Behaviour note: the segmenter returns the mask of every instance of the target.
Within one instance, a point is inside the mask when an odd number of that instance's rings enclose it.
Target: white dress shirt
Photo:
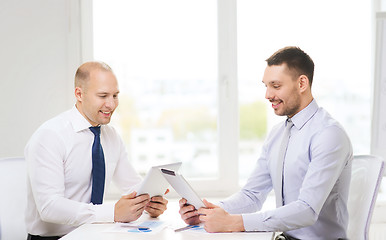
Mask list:
[[[25,149],[25,156],[28,168],[27,186],[28,190],[28,205],[26,211],[26,221],[27,231],[31,234],[45,236],[61,236],[66,234],[82,224],[96,222],[112,222],[114,218],[114,204],[108,204],[94,205],[90,203],[92,187],[92,146],[94,139],[94,134],[89,130],[90,124],[74,106],[73,108],[44,123],[32,136]],[[133,186],[142,180],[128,160],[128,156],[121,138],[113,127],[106,125],[101,125],[101,143],[104,153],[106,174],[105,179],[105,191],[106,193],[112,180],[123,192],[129,192]]]
[[[246,231],[283,231],[290,236],[306,240],[320,239],[333,240],[331,239],[345,238],[348,221],[347,201],[351,175],[352,147],[350,141],[343,128],[323,109],[318,107],[314,99],[307,107],[291,118],[294,125],[291,130],[291,135],[284,161],[283,178],[283,191],[284,205],[273,210],[265,211],[260,211],[268,193],[273,189],[277,192],[281,186],[278,181],[277,170],[278,161],[277,157],[286,122],[278,125],[271,131],[264,144],[262,152],[255,169],[241,191],[219,204],[230,213],[241,213]]]

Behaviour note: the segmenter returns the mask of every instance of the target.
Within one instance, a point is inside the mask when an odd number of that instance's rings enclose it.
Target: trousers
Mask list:
[[[61,237],[59,236],[50,236],[46,237],[35,235],[28,234],[27,240],[57,240]]]

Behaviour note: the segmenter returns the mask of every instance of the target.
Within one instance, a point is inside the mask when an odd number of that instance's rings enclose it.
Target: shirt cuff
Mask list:
[[[114,222],[114,211],[115,203],[103,203],[105,204],[97,205],[93,205],[93,207],[95,211],[95,222]]]
[[[248,214],[242,214],[243,222],[245,230],[246,231],[267,231],[264,226],[263,221],[263,214],[255,213],[252,213]]]

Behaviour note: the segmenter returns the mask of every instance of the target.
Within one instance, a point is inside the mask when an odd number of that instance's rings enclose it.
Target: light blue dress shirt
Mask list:
[[[277,192],[281,185],[278,181],[277,170],[279,149],[286,122],[278,125],[270,132],[264,144],[261,155],[254,170],[242,190],[219,204],[230,213],[242,214],[244,225],[246,231],[282,231],[289,235],[297,238],[310,240],[317,239],[332,239],[345,238],[348,221],[347,201],[351,174],[351,163],[353,158],[352,147],[349,139],[343,128],[323,108],[319,108],[314,99],[307,107],[291,118],[294,125],[291,130],[291,134],[284,163],[283,176],[283,191],[284,205],[273,210],[265,211],[260,210],[269,192],[273,189]]]

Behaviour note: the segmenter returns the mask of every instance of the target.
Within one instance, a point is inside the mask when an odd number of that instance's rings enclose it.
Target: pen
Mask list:
[[[120,227],[129,228],[134,228],[140,230],[140,231],[149,230],[149,228],[147,227],[138,226],[132,225],[123,225]]]
[[[178,232],[193,228],[200,227],[197,225],[188,225],[188,226],[180,228],[173,230],[176,232]]]

